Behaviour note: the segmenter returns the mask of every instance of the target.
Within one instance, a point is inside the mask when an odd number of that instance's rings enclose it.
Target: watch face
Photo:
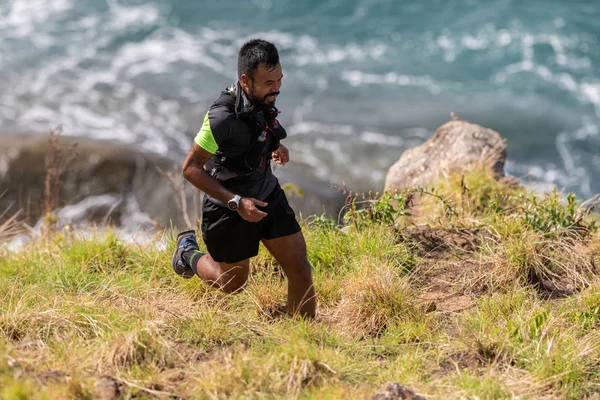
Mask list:
[[[228,201],[227,206],[228,204],[229,209],[236,211],[238,208],[238,204],[235,200],[231,199],[233,200]]]

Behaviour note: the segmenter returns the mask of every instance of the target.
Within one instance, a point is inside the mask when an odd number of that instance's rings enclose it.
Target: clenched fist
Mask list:
[[[278,148],[272,153],[272,158],[276,163],[280,165],[285,165],[288,161],[289,163],[289,151],[285,145],[281,144],[280,144]]]

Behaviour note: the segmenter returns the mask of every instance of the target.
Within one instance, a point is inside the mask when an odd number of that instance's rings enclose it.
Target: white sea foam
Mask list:
[[[156,24],[160,17],[160,12],[155,6],[149,5],[127,6],[122,6],[115,0],[109,0],[108,3],[110,11],[110,28],[116,30],[122,30],[134,26],[138,29],[140,26]]]
[[[432,78],[428,76],[419,76],[399,75],[394,72],[390,72],[385,74],[376,74],[366,73],[358,70],[342,71],[340,78],[355,87],[367,84],[389,85],[410,86],[423,87],[434,94],[440,93],[441,89],[437,82]]]
[[[24,37],[33,33],[40,25],[45,23],[51,18],[59,16],[72,8],[74,4],[74,0],[9,0],[0,6],[0,30],[10,30],[12,37]]]
[[[586,99],[594,104],[597,108],[597,115],[600,119],[600,82],[584,82],[579,85],[579,89],[581,93]]]
[[[323,134],[335,134],[345,136],[349,136],[355,134],[355,128],[350,125],[330,125],[317,122],[303,122],[289,126],[286,130],[289,135],[299,135],[312,133]]]
[[[454,98],[468,104],[474,93],[502,93],[505,103],[520,100],[523,93],[551,93],[560,100],[547,100],[577,119],[600,118],[600,85],[594,64],[597,59],[597,38],[588,32],[570,30],[572,19],[568,13],[545,24],[530,26],[517,20],[496,26],[491,23],[418,27],[417,21],[409,21],[400,32],[392,15],[376,15],[375,2],[359,2],[344,18],[345,23],[333,28],[348,29],[348,35],[319,35],[315,26],[298,29],[275,23],[271,26],[229,24],[236,16],[208,18],[188,28],[170,19],[169,6],[160,1],[126,2],[115,0],[98,1],[94,7],[74,0],[8,0],[0,4],[0,112],[0,124],[43,131],[62,123],[65,134],[90,136],[133,143],[145,150],[164,153],[186,151],[208,107],[221,88],[235,78],[237,49],[247,38],[262,37],[276,43],[285,62],[284,103],[282,119],[302,161],[318,170],[320,175],[346,179],[382,180],[387,164],[395,161],[401,149],[421,142],[433,132],[424,128],[403,129],[400,136],[371,131],[380,129],[372,102],[392,102],[418,94],[424,98],[422,108],[429,109],[428,99]],[[591,176],[598,171],[599,157],[588,150],[599,143],[595,136],[585,136],[574,126],[559,135],[556,143],[559,154],[553,174],[539,174],[539,179],[562,183],[592,182]],[[424,124],[442,112],[446,115],[452,103],[442,101],[423,114]],[[372,37],[351,34],[354,22],[376,23]],[[406,12],[425,12],[425,4],[402,4]],[[268,0],[255,0],[261,9],[276,9],[276,4]],[[400,126],[404,116],[385,115],[384,127],[396,117]],[[373,112],[365,123],[363,108]],[[341,157],[333,155],[329,149],[346,154]],[[364,154],[365,150],[376,148],[376,154]],[[379,30],[393,20],[390,30]],[[354,106],[357,110],[337,114]],[[317,26],[326,19],[313,21]]]
[[[394,137],[382,133],[365,131],[361,133],[360,138],[363,142],[371,144],[376,144],[380,145],[389,146],[403,147],[405,144],[405,140],[401,137]]]

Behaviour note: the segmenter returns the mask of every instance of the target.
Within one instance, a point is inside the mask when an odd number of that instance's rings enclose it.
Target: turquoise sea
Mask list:
[[[31,132],[42,134],[59,124],[67,135],[86,136],[128,143],[137,151],[157,152],[181,161],[209,106],[221,90],[236,78],[236,51],[245,40],[256,37],[272,40],[279,47],[285,78],[278,106],[282,111],[281,119],[289,134],[288,142],[296,167],[335,184],[343,181],[360,188],[381,188],[387,169],[405,149],[424,142],[454,111],[461,117],[497,130],[508,140],[508,173],[525,177],[541,190],[555,185],[588,197],[600,190],[600,1],[569,0],[490,1],[454,0],[293,0],[210,1],[188,0],[5,0],[0,3],[0,134]]]

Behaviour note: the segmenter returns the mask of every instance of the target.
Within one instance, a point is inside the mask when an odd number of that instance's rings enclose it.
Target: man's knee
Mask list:
[[[288,275],[288,279],[300,279],[304,280],[307,279],[311,279],[312,273],[312,269],[311,265],[306,257],[304,257],[290,264],[285,270]]]
[[[241,292],[246,285],[248,280],[249,272],[248,267],[244,265],[240,265],[230,269],[219,278],[220,289],[224,292],[228,294],[236,294]]]

